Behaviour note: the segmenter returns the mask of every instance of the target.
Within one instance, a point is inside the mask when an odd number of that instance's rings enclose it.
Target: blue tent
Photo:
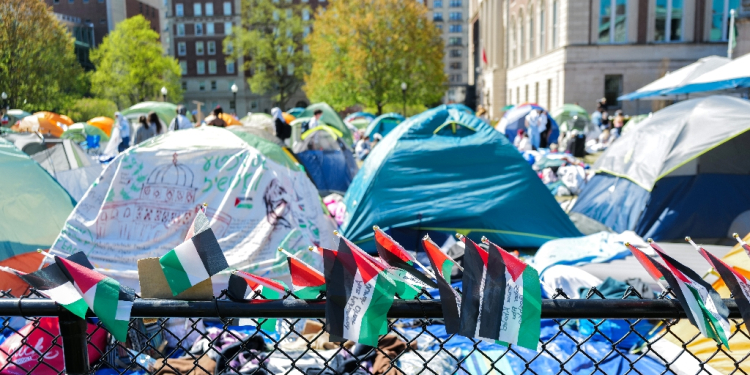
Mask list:
[[[544,108],[536,104],[530,103],[525,103],[512,108],[505,113],[497,127],[498,130],[504,133],[511,143],[513,142],[519,129],[525,129],[525,117],[533,110],[545,110]],[[549,147],[549,143],[558,143],[559,133],[559,129],[558,124],[547,111],[547,120],[551,127],[551,132],[548,138],[548,143],[541,146],[543,147]]]
[[[345,193],[358,170],[352,151],[346,145],[341,137],[341,133],[335,128],[325,125],[321,125],[302,134],[302,140],[294,144],[294,154],[303,166],[322,196],[335,192],[341,194]]]
[[[383,136],[387,135],[391,131],[402,122],[405,120],[405,117],[398,113],[389,113],[376,117],[367,127],[365,133],[365,137],[370,137],[375,134],[379,134]]]
[[[285,112],[295,117],[295,118],[300,116],[299,115],[305,111],[305,108],[297,107],[293,107]]]
[[[458,231],[478,240],[482,235],[503,246],[528,248],[537,247],[551,239],[581,235],[528,164],[507,139],[477,117],[459,111],[438,107],[408,119],[387,136],[375,147],[354,179],[344,199],[347,209],[346,218],[342,226],[342,233],[368,251],[374,251],[372,225],[378,225],[386,230],[407,249],[418,249],[421,237],[428,232],[437,243]]]
[[[616,231],[633,230],[639,235],[657,240],[682,240],[686,235],[707,242],[720,242],[731,237],[732,233],[750,233],[750,146],[750,102],[735,97],[711,96],[680,102],[657,112],[650,118],[643,121],[612,144],[594,165],[595,175],[585,186],[572,210],[574,214],[584,215],[599,222]]]

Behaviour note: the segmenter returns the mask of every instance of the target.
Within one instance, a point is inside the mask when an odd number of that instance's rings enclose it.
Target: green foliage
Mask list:
[[[150,21],[139,15],[120,22],[110,34],[105,37],[101,45],[91,53],[91,60],[96,66],[96,70],[91,77],[91,91],[99,97],[108,99],[116,103],[122,109],[144,100],[161,100],[160,88],[165,86],[168,91],[168,100],[179,103],[182,99],[182,90],[180,81],[181,71],[178,61],[171,57],[165,55],[158,34],[150,28]]]
[[[64,25],[59,22],[42,0],[1,0],[0,5],[0,91],[5,92],[9,95],[9,108],[21,108],[29,111],[42,110],[58,110],[74,99],[81,96],[86,90],[84,73],[76,58],[74,47],[74,40]]]
[[[105,99],[87,98],[83,98],[75,101],[65,112],[72,120],[79,122],[83,122],[99,116],[104,116],[114,118],[114,114],[118,109],[117,105],[113,102]]]
[[[377,113],[382,113],[386,104],[403,104],[403,94],[400,86],[403,81],[408,86],[406,100],[408,105],[428,105],[439,101],[446,89],[446,77],[443,71],[444,44],[439,31],[428,17],[427,8],[415,1],[389,0],[350,0],[332,2],[327,10],[319,12],[314,23],[314,31],[308,40],[313,61],[311,73],[306,78],[305,91],[313,102],[325,101],[338,110],[357,104],[377,108]]]
[[[252,91],[259,94],[275,93],[274,100],[278,106],[285,108],[290,97],[299,90],[304,82],[304,76],[309,72],[311,62],[310,55],[304,49],[305,28],[310,23],[303,20],[303,13],[309,14],[309,8],[289,1],[257,0],[242,0],[241,26],[233,29],[233,34],[225,39],[224,52],[236,61],[244,59],[243,69],[253,72],[247,81]]]

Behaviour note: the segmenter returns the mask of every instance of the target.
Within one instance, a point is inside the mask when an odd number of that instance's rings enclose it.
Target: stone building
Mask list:
[[[619,102],[615,99],[622,94],[633,91],[672,71],[710,55],[726,55],[729,17],[730,10],[739,8],[739,0],[470,0],[471,34],[469,84],[475,84],[478,103],[488,107],[492,117],[498,117],[505,105],[535,102],[549,109],[568,103],[578,103],[589,111],[594,111],[598,99],[606,97],[610,108],[622,108],[627,114],[646,113],[651,110],[651,102]]]
[[[428,0],[425,4],[430,11],[433,21],[442,32],[445,43],[445,55],[444,59],[445,73],[448,78],[448,89],[443,99],[443,103],[462,103],[466,100],[469,64],[468,54],[469,38],[468,24],[469,0]]]

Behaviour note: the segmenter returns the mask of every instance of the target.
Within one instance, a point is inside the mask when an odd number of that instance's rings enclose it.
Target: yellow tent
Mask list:
[[[719,350],[716,342],[701,335],[698,330],[686,319],[682,319],[678,324],[670,328],[671,334],[667,333],[664,338],[681,348],[684,342],[689,342],[686,349],[702,362],[706,362],[716,370],[726,374],[737,371],[736,362],[740,362],[739,367],[744,373],[750,373],[750,361],[743,361],[744,357],[750,352],[750,339],[748,339],[748,329],[741,319],[729,319],[732,326],[732,335],[729,340],[731,358],[725,354],[726,348]],[[739,244],[721,259],[746,277],[750,279],[750,257]],[[715,271],[711,270],[705,279],[716,280],[711,284],[723,298],[730,298],[730,293],[723,281]],[[750,241],[750,233],[743,238],[746,242]],[[735,332],[740,329],[744,332]]]

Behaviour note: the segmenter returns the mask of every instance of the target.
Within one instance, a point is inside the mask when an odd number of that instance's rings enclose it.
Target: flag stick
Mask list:
[[[662,291],[666,291],[667,289],[665,286],[661,284],[661,283],[658,279],[656,280],[655,280],[660,287],[661,287]],[[626,242],[623,244],[627,247],[634,246],[628,242]],[[653,239],[649,238],[648,237],[647,242],[652,243],[654,242]],[[648,254],[645,255],[648,256]]]
[[[700,251],[701,248],[690,238],[692,237],[686,236],[685,239],[688,242],[692,245],[695,249],[696,250]]]
[[[316,251],[314,250],[318,250],[318,252],[321,256],[323,254],[321,249],[319,251],[317,246],[309,246],[308,249],[309,251],[314,252]]]
[[[734,233],[733,236],[741,246],[745,246],[748,244],[736,233]]]
[[[281,247],[278,247],[278,251],[288,256],[297,260],[302,261],[297,256],[289,252]],[[309,247],[312,248],[312,247],[313,246]]]
[[[40,253],[46,258],[50,260],[54,261],[55,258],[56,257],[41,249],[38,249],[37,252]]]
[[[21,271],[8,267],[4,266],[0,266],[0,271],[2,271],[13,274],[16,276],[19,275],[26,275],[27,273]]]

